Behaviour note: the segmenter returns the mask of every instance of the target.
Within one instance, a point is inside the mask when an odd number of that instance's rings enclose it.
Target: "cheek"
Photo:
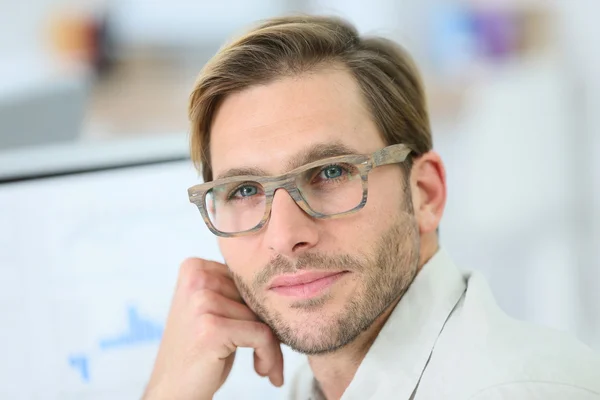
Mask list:
[[[378,239],[394,225],[402,215],[402,211],[406,209],[404,191],[402,181],[402,176],[396,171],[385,171],[388,173],[379,175],[373,174],[373,180],[369,179],[369,190],[366,206],[356,214],[349,218],[347,222],[343,218],[339,221],[345,223],[345,225],[336,227],[335,231],[338,235],[342,235],[348,243],[353,243],[356,249],[368,247],[378,243]]]
[[[388,219],[392,216],[397,215],[406,208],[406,202],[410,200],[405,198],[404,178],[399,167],[388,166],[371,172],[369,178],[369,190],[367,204],[375,218],[383,218]]]
[[[357,256],[361,255],[370,254],[373,246],[377,241],[381,234],[390,224],[390,218],[382,213],[380,208],[371,206],[367,203],[364,208],[355,214],[337,219],[325,220],[321,222],[322,226],[318,248],[314,250],[332,254],[348,254]]]
[[[248,282],[266,263],[260,255],[256,243],[256,238],[248,237],[246,238],[219,238],[218,242],[221,253],[226,263],[231,270],[242,277]]]

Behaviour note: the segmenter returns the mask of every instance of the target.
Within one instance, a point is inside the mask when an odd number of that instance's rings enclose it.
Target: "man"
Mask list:
[[[380,38],[363,38],[344,20],[320,17],[289,17],[269,20],[222,49],[204,68],[190,98],[192,156],[207,182],[189,189],[190,200],[197,205],[209,229],[216,234],[227,266],[195,258],[182,263],[178,283],[154,370],[145,395],[146,399],[210,399],[229,376],[237,347],[253,347],[255,371],[278,386],[283,384],[283,363],[280,342],[308,356],[309,367],[300,371],[289,385],[291,399],[600,399],[600,363],[587,347],[560,334],[512,320],[497,308],[481,275],[461,273],[439,246],[437,231],[447,198],[444,165],[433,149],[423,90],[417,70],[406,53],[394,43]]]

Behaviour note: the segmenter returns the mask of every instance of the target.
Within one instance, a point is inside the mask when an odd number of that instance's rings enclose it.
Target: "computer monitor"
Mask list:
[[[0,91],[0,151],[31,146],[37,146],[52,143],[67,142],[78,138],[82,132],[89,93],[88,84],[83,77],[69,78],[45,79],[33,85],[24,85],[18,89]]]
[[[0,332],[0,399],[58,398],[63,399],[125,399],[140,398],[149,377],[169,308],[180,263],[187,257],[195,256],[222,261],[215,237],[208,231],[196,207],[188,201],[187,188],[201,180],[187,157],[187,140],[182,135],[164,139],[135,141],[119,145],[106,145],[103,151],[83,146],[48,150],[47,159],[66,158],[72,152],[70,164],[32,167],[24,173],[0,174],[0,309],[2,328]],[[276,389],[254,372],[252,350],[240,348],[229,379],[215,399],[252,398],[276,398],[280,389]],[[285,348],[286,380],[290,380],[300,356]]]

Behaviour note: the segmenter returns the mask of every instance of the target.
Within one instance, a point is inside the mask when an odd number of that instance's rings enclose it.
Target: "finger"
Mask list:
[[[275,347],[276,347],[275,351],[277,355],[276,361],[268,373],[269,379],[273,385],[279,387],[283,385],[283,354],[281,350],[281,344],[277,343]],[[254,363],[255,361],[255,370],[256,368],[257,357],[255,353]]]
[[[211,271],[223,276],[229,276],[229,271],[228,267],[224,264],[217,262],[195,257],[191,257],[186,259],[181,263],[180,268],[180,277],[188,272],[192,274],[198,270],[204,270]]]
[[[257,374],[261,376],[262,377],[264,377],[269,373],[262,370],[265,368],[260,365],[261,361],[257,355],[255,351],[253,354],[254,362],[254,368]]]
[[[212,271],[214,271],[225,277],[230,277],[230,272],[229,267],[225,264],[219,262],[207,260],[205,260],[205,264],[204,267]]]
[[[271,383],[276,386],[281,386],[283,383],[283,357],[279,341],[276,339],[272,344],[274,353],[276,357],[272,364],[267,360],[261,359],[255,350],[254,355],[254,368],[258,375],[263,377],[268,376]]]
[[[221,271],[219,267],[211,266],[209,261],[198,259],[187,259],[181,266],[178,282],[178,286],[181,287],[184,295],[188,295],[199,290],[208,289],[221,293],[231,299],[240,302],[244,302],[232,279]]]
[[[283,373],[284,369],[284,362],[283,355],[281,349],[281,345],[278,343],[276,347],[277,360],[272,368],[269,372],[269,378],[271,383],[275,386],[279,387],[284,384],[284,377]]]
[[[258,317],[245,305],[231,299],[217,292],[211,290],[203,289],[192,294],[188,303],[191,308],[193,313],[200,316],[206,314],[211,314],[236,320],[253,321],[257,321]]]
[[[236,320],[212,315],[204,315],[202,318],[203,327],[201,327],[203,334],[208,336],[209,342],[216,343],[216,340],[221,340],[222,346],[214,348],[215,353],[219,358],[224,359],[234,352],[237,347],[253,348],[258,359],[259,370],[266,375],[278,362],[278,357],[277,350],[279,346],[275,337],[269,327],[263,323],[255,321]]]
[[[201,271],[197,274],[201,275],[196,277],[197,290],[210,290],[219,293],[228,298],[239,303],[243,303],[244,302],[233,280],[228,277],[208,271]]]

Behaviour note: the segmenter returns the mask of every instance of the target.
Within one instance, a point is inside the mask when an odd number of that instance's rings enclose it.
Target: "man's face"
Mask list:
[[[355,214],[335,219],[313,219],[300,209],[285,190],[281,189],[275,193],[269,222],[262,230],[252,235],[236,238],[219,238],[219,244],[224,258],[245,301],[263,321],[270,325],[282,342],[303,353],[315,354],[333,351],[350,342],[370,326],[385,309],[401,296],[416,274],[419,257],[419,233],[401,168],[397,164],[372,169],[368,179],[368,199],[364,208]],[[265,175],[280,175],[312,159],[307,159],[317,149],[340,144],[358,154],[369,154],[385,146],[361,96],[358,85],[349,73],[341,69],[328,69],[299,76],[281,79],[266,85],[255,86],[227,97],[221,105],[213,122],[210,147],[214,179],[232,169],[263,170]]]

